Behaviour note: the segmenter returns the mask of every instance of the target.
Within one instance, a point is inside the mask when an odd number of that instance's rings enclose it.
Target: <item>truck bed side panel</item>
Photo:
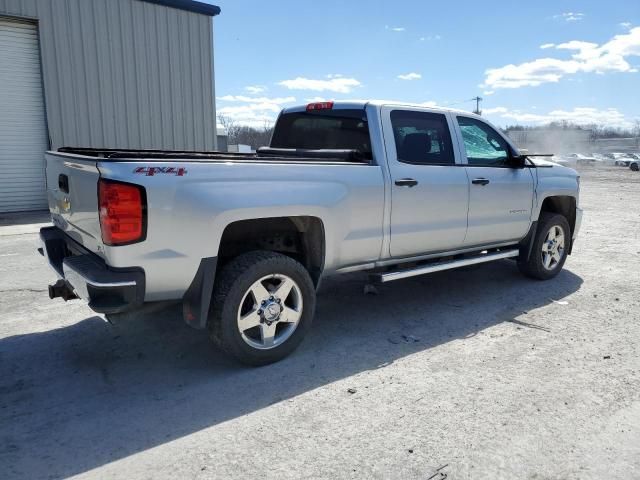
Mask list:
[[[148,221],[147,239],[141,243],[118,247],[104,247],[107,263],[114,267],[140,266],[145,270],[147,279],[146,300],[181,298],[195,275],[202,258],[215,257],[225,228],[235,221],[251,219],[294,216],[314,216],[322,221],[325,233],[325,272],[331,272],[341,267],[378,260],[383,234],[384,182],[380,166],[343,164],[298,163],[294,164],[213,162],[209,163],[152,163],[153,167],[167,167],[169,173],[147,175],[145,161],[99,162],[98,167],[103,177],[142,185],[147,189]],[[184,168],[181,176],[169,167]]]

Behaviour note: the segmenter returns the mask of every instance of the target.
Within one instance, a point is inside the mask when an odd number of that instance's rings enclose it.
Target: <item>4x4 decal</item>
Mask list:
[[[134,169],[133,173],[138,174],[143,174],[147,176],[154,176],[158,174],[171,174],[177,176],[183,176],[187,174],[187,170],[182,167],[157,167],[138,167]]]

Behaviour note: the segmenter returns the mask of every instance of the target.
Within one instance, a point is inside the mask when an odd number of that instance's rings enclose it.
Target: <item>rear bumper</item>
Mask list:
[[[144,303],[145,283],[145,277],[143,269],[115,269],[108,267],[102,258],[86,249],[81,245],[71,239],[56,227],[47,227],[40,230],[41,247],[39,251],[46,257],[51,267],[71,291],[81,298],[88,302],[90,308],[97,312],[106,314],[123,312],[140,307]]]

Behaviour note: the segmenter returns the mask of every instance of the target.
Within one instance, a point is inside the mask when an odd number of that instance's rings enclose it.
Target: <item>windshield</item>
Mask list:
[[[368,123],[365,110],[360,109],[338,109],[307,112],[286,113],[281,115],[275,127],[270,147],[277,148],[304,149],[336,149],[359,150],[367,160],[372,158]]]

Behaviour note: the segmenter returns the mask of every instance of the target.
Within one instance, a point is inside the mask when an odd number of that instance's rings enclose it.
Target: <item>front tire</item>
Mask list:
[[[529,277],[541,280],[548,280],[555,277],[561,271],[566,260],[569,243],[571,240],[571,231],[567,220],[563,215],[545,212],[541,212],[539,222],[531,253],[528,260],[524,261],[518,261],[518,266],[521,272]]]
[[[242,363],[254,366],[266,365],[281,360],[295,350],[311,327],[315,307],[316,297],[314,285],[305,267],[295,260],[279,253],[267,251],[255,251],[240,255],[225,265],[217,279],[212,300],[208,325],[211,338],[216,345]]]
[[[633,163],[630,165],[630,169],[633,171],[639,171],[640,168],[638,163]]]

